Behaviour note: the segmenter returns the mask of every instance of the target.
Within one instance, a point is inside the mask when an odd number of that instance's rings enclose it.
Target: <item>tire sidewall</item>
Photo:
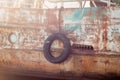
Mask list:
[[[60,63],[64,61],[68,58],[70,51],[70,42],[68,38],[63,34],[60,33],[56,33],[48,37],[45,41],[43,48],[44,55],[47,60],[52,63]],[[57,57],[53,57],[50,51],[50,50],[52,43],[56,40],[61,40],[62,41],[64,45],[64,49],[60,56],[56,58]]]

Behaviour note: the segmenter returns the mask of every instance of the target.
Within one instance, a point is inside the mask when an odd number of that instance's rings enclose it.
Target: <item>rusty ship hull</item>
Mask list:
[[[120,20],[120,8],[118,7],[101,7],[79,8],[64,8],[50,7],[46,5],[45,4],[43,8],[43,4],[44,0],[14,0],[8,1],[10,0],[3,0],[5,1],[0,1],[0,36],[0,65],[1,69],[5,69],[11,72],[12,71],[19,71],[17,72],[23,71],[23,73],[26,71],[31,71],[38,76],[37,72],[41,75],[45,75],[62,78],[67,78],[80,77],[83,75],[91,74],[94,75],[96,74],[103,75],[114,73],[115,74],[120,75]],[[45,41],[47,37],[54,33],[58,33],[56,32],[60,32],[67,36],[67,37],[70,41],[72,47],[72,50],[69,57],[66,61],[62,63],[56,64],[51,63],[46,60],[43,53],[43,46]],[[58,44],[56,43],[56,45],[60,45]],[[82,45],[82,50],[81,48]]]

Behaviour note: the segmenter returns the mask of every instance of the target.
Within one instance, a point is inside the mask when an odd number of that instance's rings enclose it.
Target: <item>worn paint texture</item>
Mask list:
[[[120,12],[120,8],[112,7],[110,9],[110,23],[108,29],[108,42],[107,46],[109,50],[113,51],[120,52],[120,15],[119,17]]]
[[[76,8],[72,9],[66,8],[68,9],[63,8],[57,9],[44,9],[40,7],[41,8],[33,8],[35,7],[35,3],[33,5],[32,2],[33,1],[29,2],[29,6],[32,5],[34,6],[34,7],[28,7],[27,5],[23,6],[18,6],[14,7],[9,5],[1,7],[0,8],[0,31],[1,49],[5,48],[24,49],[35,49],[42,48],[45,40],[50,34],[54,33],[59,31],[64,33],[70,39],[73,44],[90,45],[94,47],[94,50],[105,51],[111,51],[120,52],[119,39],[120,35],[119,34],[120,30],[119,29],[119,12],[120,14],[119,8],[113,7],[109,8],[107,7],[103,7],[83,8]],[[6,4],[11,2],[7,1],[9,2],[5,2]],[[20,5],[22,5],[23,2],[22,1]],[[8,7],[10,6],[11,8]]]
[[[1,66],[7,65],[11,65],[11,67],[15,68],[15,67],[39,71],[57,73],[60,75],[63,74],[60,72],[66,73],[66,72],[74,74],[75,73],[86,73],[97,72],[103,74],[108,73],[106,72],[120,73],[120,67],[119,69],[120,63],[119,55],[120,53],[120,15],[119,17],[120,12],[120,8],[118,7],[102,7],[80,8],[49,8],[49,7],[44,9],[42,4],[45,0],[1,0],[0,3],[0,62]],[[90,56],[72,55],[70,59],[66,62],[61,64],[54,65],[46,61],[43,56],[43,53],[38,51],[33,51],[36,50],[42,50],[44,42],[48,36],[59,31],[66,35],[70,40],[72,45],[73,44],[88,45],[93,46],[94,50],[97,51],[93,54],[100,54],[107,55],[111,54],[115,55],[112,57],[108,56],[103,57],[101,56]],[[24,49],[26,51],[21,51]],[[116,54],[119,56],[115,56]]]
[[[40,51],[21,50],[20,50],[1,50],[2,53],[0,53],[0,69],[5,70],[12,72],[20,73],[25,74],[25,71],[29,72],[26,74],[39,75],[47,75],[48,77],[65,78],[72,78],[74,79],[78,77],[79,78],[87,74],[91,76],[104,75],[115,74],[119,75],[120,73],[120,67],[119,69],[120,64],[120,60],[119,58],[120,56],[102,55],[88,55],[72,54],[69,59],[64,62],[60,64],[53,64],[47,61],[44,57],[43,53]]]

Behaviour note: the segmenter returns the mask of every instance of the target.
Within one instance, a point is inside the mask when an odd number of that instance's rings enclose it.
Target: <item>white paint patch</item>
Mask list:
[[[80,3],[76,1],[72,2],[62,2],[64,1],[53,3],[46,0],[45,1],[45,2],[43,6],[44,9],[51,8],[62,8],[60,7],[69,8],[80,8]],[[90,7],[90,1],[86,1],[84,8],[85,7]],[[84,3],[84,1],[82,4],[83,7]]]
[[[16,43],[17,39],[17,35],[15,34],[11,34],[10,37],[10,42],[15,43]]]

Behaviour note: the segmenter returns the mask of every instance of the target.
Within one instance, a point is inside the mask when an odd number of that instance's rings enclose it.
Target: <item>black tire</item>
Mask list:
[[[68,58],[70,52],[70,48],[71,48],[69,39],[64,35],[60,33],[56,33],[52,35],[47,38],[44,44],[43,49],[44,55],[47,60],[52,63],[60,63],[64,61]],[[50,50],[52,43],[56,40],[61,40],[64,46],[64,50],[62,52],[60,56],[56,57],[52,56],[51,52],[50,51]]]

